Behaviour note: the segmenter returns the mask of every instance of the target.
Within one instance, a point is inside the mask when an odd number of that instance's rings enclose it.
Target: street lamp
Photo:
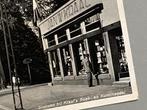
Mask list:
[[[9,27],[7,14],[6,9],[6,7],[4,3],[0,2],[0,16],[3,32],[5,45],[6,53],[7,61],[8,65],[8,69],[9,73],[10,81],[12,88],[13,99],[14,105],[14,109],[16,110],[20,109],[23,110],[23,106],[22,101],[21,94],[18,82],[19,82],[18,80],[18,76],[17,72],[18,71],[14,71],[13,75],[16,76],[17,90],[19,92],[15,92],[14,89],[15,89],[12,79],[12,73],[11,64],[10,57],[10,53],[11,51],[12,57],[12,61],[13,59],[12,64],[14,65],[14,69],[16,70],[16,65],[14,52],[13,47],[11,36],[10,30]],[[9,40],[10,46],[10,51],[9,53],[8,45],[7,38]],[[7,27],[8,34],[8,38],[7,37],[6,30]],[[19,109],[18,107],[19,105],[20,107]],[[3,10],[4,8],[4,12]],[[17,101],[18,98],[18,102]],[[18,103],[18,106],[17,105]]]

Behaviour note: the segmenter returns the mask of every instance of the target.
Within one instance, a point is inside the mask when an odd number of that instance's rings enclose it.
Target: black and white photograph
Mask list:
[[[1,0],[0,3],[0,110],[75,110],[84,109],[129,101],[138,100],[138,91],[133,63],[129,37],[130,37],[127,29],[127,25],[124,11],[123,0],[21,0]]]

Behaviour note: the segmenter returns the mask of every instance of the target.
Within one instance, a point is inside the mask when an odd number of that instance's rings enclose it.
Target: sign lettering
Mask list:
[[[64,7],[60,9],[55,12],[43,21],[39,23],[40,29],[41,29],[41,33],[44,34],[49,31],[53,29],[58,26],[74,17],[90,8],[91,7],[99,3],[101,3],[101,0],[72,0],[68,3],[64,5],[66,6],[62,6]]]

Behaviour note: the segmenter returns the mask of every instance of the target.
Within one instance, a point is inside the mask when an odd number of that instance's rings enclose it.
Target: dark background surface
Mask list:
[[[137,80],[139,92],[139,100],[131,102],[129,102],[118,104],[111,105],[89,109],[90,110],[146,110],[147,108],[147,69],[147,10],[147,0],[124,0],[124,4],[125,12],[127,23],[129,36],[131,47],[133,58],[134,66]]]

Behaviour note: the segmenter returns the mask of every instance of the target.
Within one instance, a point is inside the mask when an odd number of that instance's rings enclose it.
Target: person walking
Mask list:
[[[83,64],[85,72],[86,72],[88,81],[88,86],[91,87],[93,86],[92,77],[92,65],[89,59],[89,54],[84,54]]]

